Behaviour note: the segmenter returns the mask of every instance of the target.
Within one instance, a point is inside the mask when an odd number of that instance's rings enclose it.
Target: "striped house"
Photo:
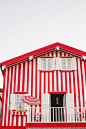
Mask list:
[[[60,127],[58,128],[65,127],[86,127],[86,111],[85,104],[86,96],[85,98],[86,90],[86,52],[82,51],[66,45],[57,42],[48,46],[41,48],[17,57],[0,63],[2,70],[4,70],[3,89],[2,103],[1,120],[1,127],[4,128],[31,128],[38,127],[42,128],[47,127],[53,127],[51,128]],[[41,104],[37,105],[29,105],[25,103],[21,100],[22,96],[33,96],[39,99]]]

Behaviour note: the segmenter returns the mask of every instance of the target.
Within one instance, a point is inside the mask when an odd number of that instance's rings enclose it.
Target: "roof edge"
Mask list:
[[[30,56],[37,54],[44,51],[48,50],[52,48],[54,48],[58,46],[65,49],[73,52],[81,55],[86,56],[86,52],[83,51],[69,46],[58,42],[57,41],[56,43],[43,47],[30,52],[19,56],[8,60],[0,63],[0,65],[4,66],[5,65],[12,64],[10,63],[16,62],[20,60],[22,60],[29,57]]]

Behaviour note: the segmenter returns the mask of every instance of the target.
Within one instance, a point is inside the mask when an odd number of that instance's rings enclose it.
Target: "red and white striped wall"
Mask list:
[[[27,61],[24,63],[19,64],[11,67],[6,68],[6,69],[4,73],[4,77],[3,92],[2,112],[2,126],[25,126],[25,124],[27,121],[27,116],[25,115],[12,115],[9,109],[10,109],[10,94],[12,94],[14,92],[27,92],[30,94],[28,95],[34,96],[40,99],[41,102],[41,97],[42,93],[48,93],[49,91],[53,92],[54,91],[66,91],[69,93],[73,93],[74,95],[74,103],[75,107],[84,107],[85,105],[84,97],[85,93],[84,94],[86,82],[86,66],[85,62],[80,59],[81,58],[76,58],[77,66],[77,70],[75,71],[68,72],[53,71],[47,72],[37,71],[37,58],[35,58],[31,61]],[[53,52],[42,56],[50,56],[48,57],[55,55],[56,57],[61,56],[72,56],[62,52],[55,52],[55,51]],[[77,97],[76,93],[80,95]]]

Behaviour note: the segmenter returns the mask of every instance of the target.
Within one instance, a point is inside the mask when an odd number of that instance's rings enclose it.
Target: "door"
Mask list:
[[[63,95],[65,94],[51,94],[51,108],[52,106],[51,111],[51,120],[52,122],[55,121],[53,122],[58,121],[64,120],[64,115],[63,117],[64,112],[63,114],[63,109],[59,107],[63,107]],[[56,108],[55,109],[55,107],[56,107]]]

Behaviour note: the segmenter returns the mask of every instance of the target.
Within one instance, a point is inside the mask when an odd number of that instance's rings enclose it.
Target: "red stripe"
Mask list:
[[[15,91],[16,83],[16,67],[15,65],[14,77],[14,90],[12,91]]]
[[[12,116],[12,127],[14,124],[14,116]]]
[[[18,71],[18,84],[17,91],[20,91],[20,78],[21,68],[21,64],[19,64]]]
[[[75,81],[75,70],[73,73],[73,80],[74,92],[74,104],[76,108],[76,94]]]
[[[83,105],[85,108],[84,96],[84,85],[83,78],[83,74],[84,74],[82,70],[82,60],[80,58],[80,65],[81,73],[81,77],[82,89],[82,93]]]
[[[50,73],[48,73],[48,91],[50,91]]]
[[[25,84],[24,86],[25,82],[25,63],[23,63],[23,73],[22,86],[22,91],[24,91],[24,90]]]
[[[21,116],[21,126],[23,126],[23,118],[25,117]]]
[[[35,71],[35,97],[37,97],[37,58],[36,58]]]
[[[33,96],[33,60],[32,60],[31,73],[31,96]]]
[[[46,73],[44,73],[44,93],[46,93]]]
[[[39,78],[40,76],[39,83],[39,99],[41,103],[41,72],[39,72]],[[41,107],[41,104],[38,106]],[[40,111],[41,113],[41,109],[40,107]]]
[[[27,91],[29,91],[29,63],[28,61],[27,72]]]
[[[18,126],[18,119],[19,119],[17,115],[16,117],[16,126]]]
[[[63,74],[62,76],[63,73],[61,71],[61,91],[63,91]],[[62,56],[62,53],[60,51],[60,56]]]
[[[77,85],[78,91],[79,97],[78,95],[79,103],[79,107],[81,107],[80,94],[80,90],[79,79],[79,75],[78,66],[79,68],[78,63],[78,59],[76,59],[77,65]],[[81,111],[81,109],[78,110]]]
[[[11,77],[10,84],[10,88],[9,101],[9,107],[8,111],[9,109],[8,118],[8,127],[10,124],[10,112],[11,114],[10,109],[10,95],[12,92],[12,84],[13,72],[13,66],[11,69]]]
[[[4,70],[4,74],[3,83],[3,88],[2,101],[1,114],[1,125],[2,123],[3,117],[4,113],[3,115],[4,102],[5,96],[4,98],[5,93],[5,89],[6,77],[6,70]]]
[[[54,91],[54,72],[52,72],[52,91]]]
[[[5,109],[4,116],[5,114],[4,122],[4,126],[6,126],[6,121],[7,117],[6,119],[7,115],[7,105],[8,95],[8,91],[9,79],[9,72],[10,68],[8,68],[7,81],[6,90],[6,94],[5,105]]]

